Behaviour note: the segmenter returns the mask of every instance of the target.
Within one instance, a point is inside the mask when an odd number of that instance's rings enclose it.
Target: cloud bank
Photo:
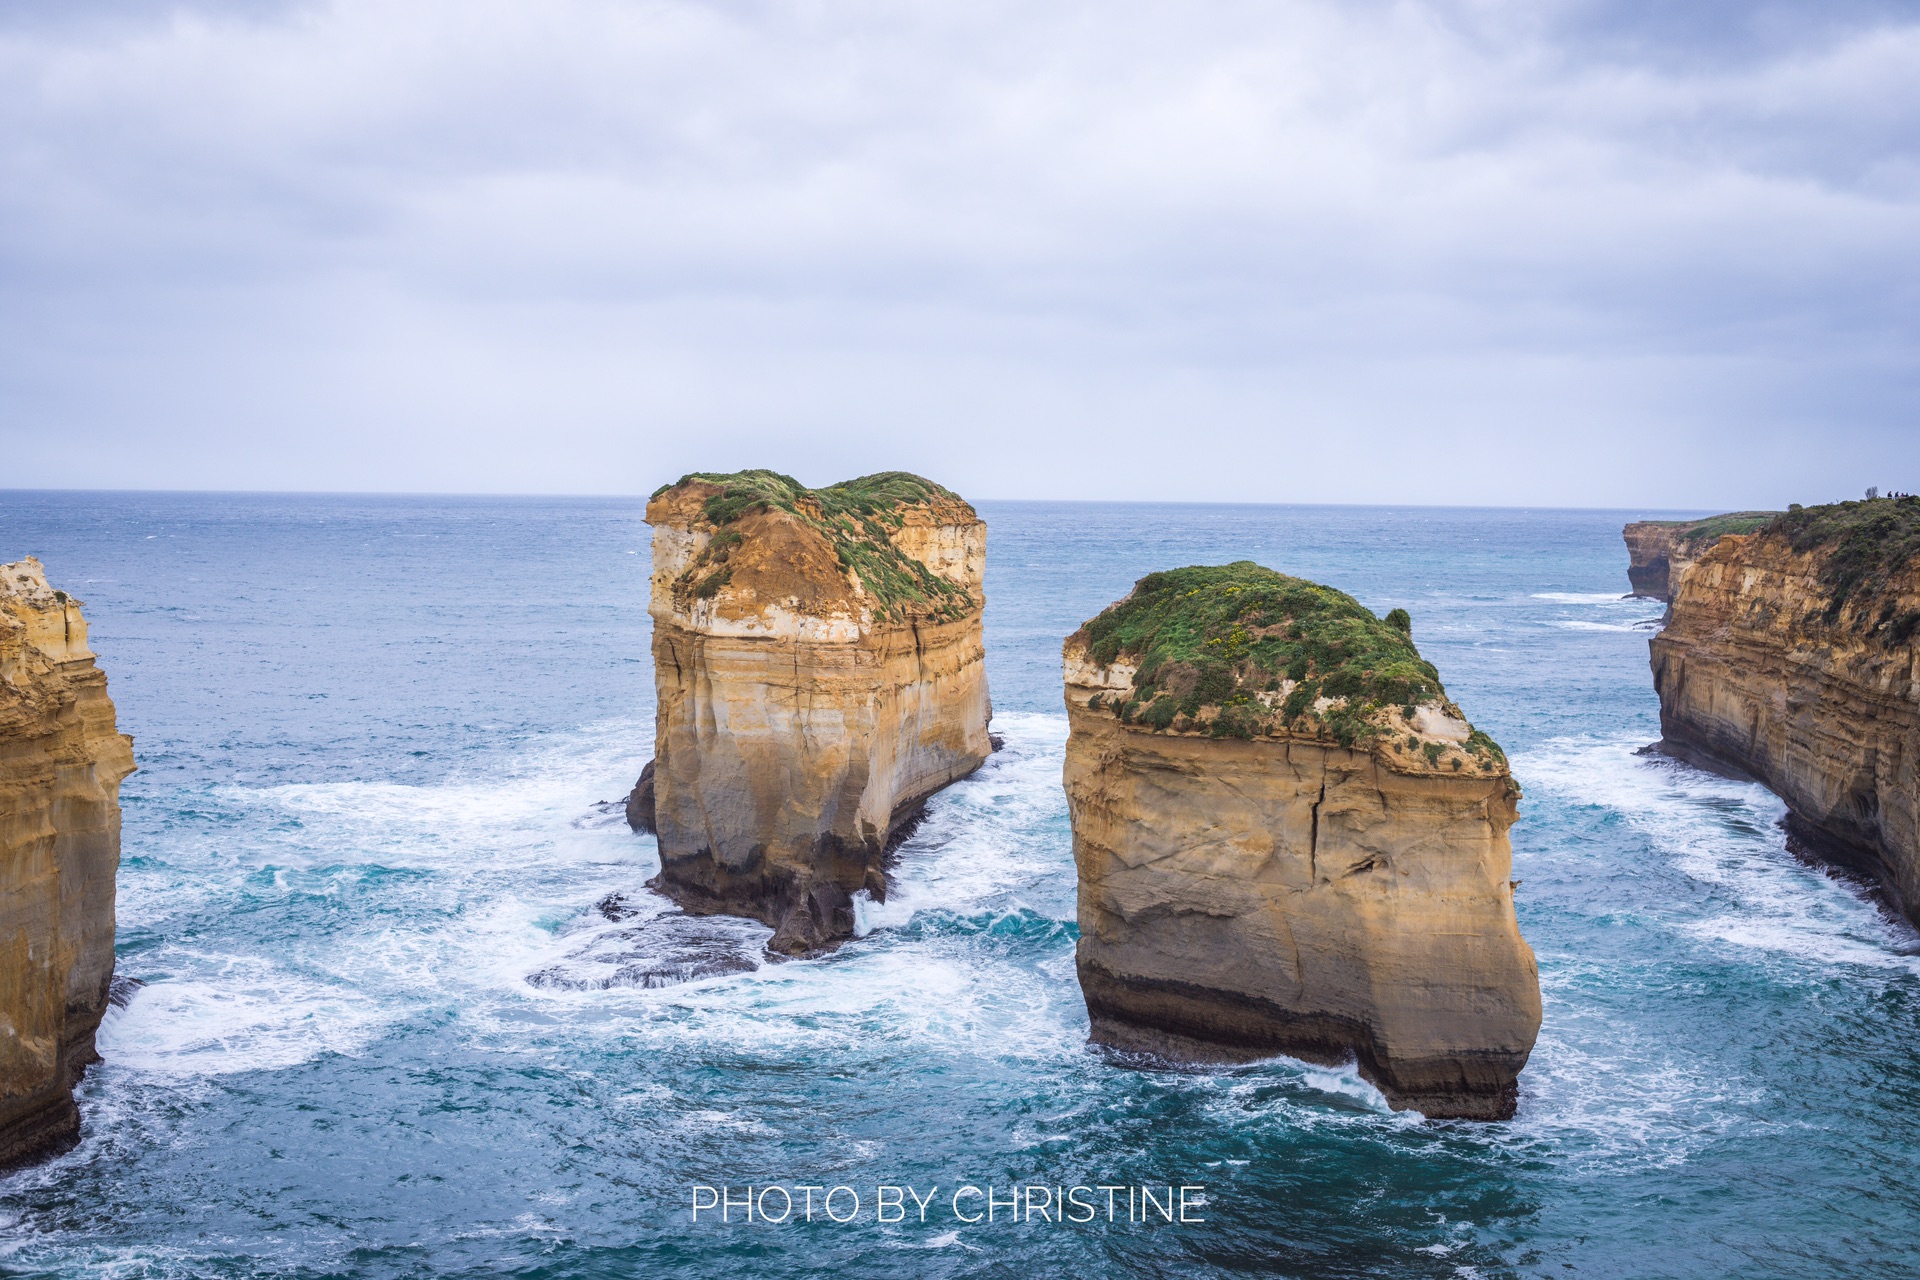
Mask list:
[[[16,3],[0,19],[0,403],[7,486],[643,492],[688,470],[771,464],[816,484],[883,467],[923,470],[975,496],[1711,507],[1825,500],[1874,484],[1920,489],[1920,9],[1896,4],[1453,2],[823,0],[342,0],[321,4]]]

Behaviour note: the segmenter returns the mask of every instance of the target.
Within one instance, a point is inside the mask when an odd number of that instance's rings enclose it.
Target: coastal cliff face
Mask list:
[[[662,869],[653,886],[690,912],[747,915],[775,927],[772,951],[808,955],[853,935],[852,894],[863,889],[884,900],[888,857],[933,793],[978,768],[991,750],[981,625],[986,527],[969,505],[939,485],[902,473],[885,473],[815,491],[770,472],[691,476],[654,494],[646,515],[654,529],[651,615],[657,691],[656,757],[628,805],[631,823],[657,833]]]
[[[88,1064],[97,1060],[93,1035],[105,1010],[113,966],[115,880],[119,859],[119,784],[134,768],[130,738],[117,732],[105,676],[95,667],[78,601],[50,587],[37,560],[0,566],[0,1165],[13,1164],[57,1149],[76,1138],[80,1119],[70,1092]]]
[[[1623,534],[1629,553],[1628,574],[1633,596],[1670,600],[1673,588],[1687,567],[1725,535],[1750,533],[1781,513],[1751,511],[1725,514],[1694,521],[1642,521],[1625,524]]]
[[[1065,771],[1079,881],[1079,973],[1096,1041],[1175,1057],[1233,1060],[1284,1053],[1326,1063],[1354,1060],[1397,1109],[1414,1108],[1432,1117],[1508,1118],[1541,1020],[1537,967],[1514,916],[1509,837],[1519,793],[1497,744],[1469,726],[1410,642],[1403,610],[1384,623],[1344,594],[1245,563],[1155,574],[1065,642],[1064,659],[1070,732]]]
[[[1788,825],[1803,850],[1875,875],[1900,911],[1920,923],[1920,497],[1845,503],[1790,511],[1751,535],[1722,538],[1678,582],[1666,628],[1651,640],[1651,664],[1661,706],[1663,747],[1675,755],[1758,779],[1780,796],[1790,808]]]

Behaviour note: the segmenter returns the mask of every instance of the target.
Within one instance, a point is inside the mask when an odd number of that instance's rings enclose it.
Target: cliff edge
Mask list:
[[[1760,780],[1790,806],[1789,829],[1804,850],[1875,875],[1899,910],[1920,925],[1920,498],[1904,496],[1794,509],[1747,535],[1723,537],[1678,581],[1666,628],[1650,641],[1652,671],[1661,706],[1662,746],[1675,755]]]
[[[1668,601],[1684,570],[1724,535],[1751,533],[1781,513],[1777,512],[1750,511],[1724,514],[1692,521],[1641,521],[1625,524],[1623,534],[1629,553],[1628,573],[1632,596]]]
[[[1520,793],[1498,745],[1468,724],[1411,642],[1405,610],[1381,620],[1344,593],[1242,562],[1155,573],[1065,641],[1063,654],[1070,730],[1065,771],[1079,881],[1078,969],[1096,1041],[1177,1057],[1235,1060],[1283,1053],[1323,1062],[1356,1061],[1394,1106],[1438,1117],[1509,1118],[1542,1015],[1536,966],[1514,916],[1509,835]]]
[[[662,866],[653,886],[690,912],[752,916],[776,928],[770,950],[797,955],[827,949],[853,934],[852,894],[863,889],[884,900],[888,857],[933,793],[977,769],[991,751],[982,630],[985,526],[969,504],[935,483],[904,473],[881,473],[814,491],[768,471],[691,475],[653,494],[646,517],[654,529],[651,609],[657,703],[656,756],[628,804],[631,824],[657,833]]]
[[[79,602],[49,586],[38,560],[0,565],[0,1165],[15,1164],[59,1149],[76,1139],[80,1121],[71,1090],[96,1055],[93,1036],[105,1009],[113,965],[115,883],[120,841],[119,785],[134,768],[130,738],[117,732],[105,675],[96,668]]]

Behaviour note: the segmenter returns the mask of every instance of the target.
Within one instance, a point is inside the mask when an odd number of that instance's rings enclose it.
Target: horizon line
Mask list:
[[[1645,511],[1676,514],[1765,509],[1711,506],[1558,505],[1541,503],[1464,503],[1320,502],[1236,499],[1019,498],[962,498],[969,503],[1111,506],[1286,507],[1393,510],[1578,511],[1606,512]],[[33,487],[0,487],[0,497],[9,494],[61,495],[73,494],[279,498],[440,499],[559,501],[569,500],[634,501],[644,507],[651,495],[641,492],[578,492],[544,493],[486,491],[114,488]]]

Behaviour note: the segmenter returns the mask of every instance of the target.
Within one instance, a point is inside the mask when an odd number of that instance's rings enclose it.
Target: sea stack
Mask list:
[[[1412,643],[1405,610],[1380,619],[1342,592],[1245,562],[1152,573],[1064,643],[1069,736],[1065,768],[1079,886],[1078,969],[1096,1041],[1181,1059],[1231,1061],[1283,1053],[1324,1063],[1354,1061],[1395,1107],[1437,1118],[1507,1119],[1542,1018],[1537,966],[1515,920],[1509,837],[1519,793],[1499,746],[1469,725]]]
[[[770,951],[801,956],[832,948],[854,932],[853,893],[885,899],[888,859],[933,793],[976,770],[991,752],[982,626],[985,525],[967,502],[932,481],[895,471],[812,490],[770,471],[691,475],[654,493],[646,512],[654,529],[651,608],[657,703],[655,758],[628,804],[631,824],[657,833],[662,869],[651,885],[692,913],[748,915],[775,928]]]
[[[1666,627],[1649,642],[1665,751],[1710,767],[1757,779],[1785,800],[1796,849],[1873,875],[1898,909],[1920,926],[1920,497],[1905,496],[1791,509],[1752,534],[1722,538],[1677,582]]]
[[[1778,512],[1749,511],[1725,514],[1691,521],[1641,521],[1625,524],[1623,534],[1629,553],[1628,573],[1632,596],[1668,601],[1684,570],[1724,535],[1750,533],[1770,521]]]
[[[0,1166],[16,1164],[69,1146],[80,1130],[72,1090],[88,1064],[98,1060],[93,1037],[105,1010],[114,961],[115,887],[120,838],[119,785],[134,768],[130,738],[118,732],[104,674],[95,666],[79,601],[50,587],[37,559],[0,566]]]

